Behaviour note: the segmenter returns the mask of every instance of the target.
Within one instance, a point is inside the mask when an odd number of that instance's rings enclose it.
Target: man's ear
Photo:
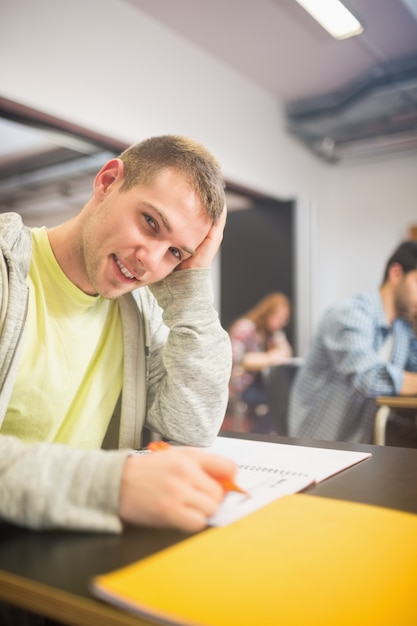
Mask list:
[[[96,176],[94,182],[94,193],[97,198],[101,198],[106,195],[114,184],[122,181],[124,173],[124,165],[121,159],[116,158],[107,162],[101,169]]]
[[[395,284],[399,284],[398,283],[404,276],[404,271],[402,267],[399,263],[394,263],[390,266],[389,271],[389,277],[391,281]]]

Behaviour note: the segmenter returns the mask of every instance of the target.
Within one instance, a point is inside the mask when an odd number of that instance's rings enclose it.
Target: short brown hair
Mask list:
[[[184,175],[201,200],[206,214],[216,223],[225,207],[225,185],[220,166],[211,153],[201,144],[186,137],[174,135],[165,135],[147,139],[131,146],[121,153],[119,157],[124,162],[124,180],[121,187],[121,191],[125,191],[137,185],[150,183],[163,169],[172,169]]]

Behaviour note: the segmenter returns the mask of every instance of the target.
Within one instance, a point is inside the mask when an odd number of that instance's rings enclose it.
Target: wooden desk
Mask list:
[[[417,409],[417,397],[413,396],[380,396],[376,398],[377,405],[382,406],[382,405],[387,406],[390,408],[413,409]]]
[[[93,576],[128,564],[184,539],[188,535],[175,531],[144,529],[129,527],[120,535],[77,533],[54,531],[33,532],[7,524],[0,524],[0,599],[26,609],[41,613],[68,625],[79,626],[137,626],[151,623],[95,600],[89,592],[89,582]],[[417,513],[417,449],[384,447],[289,439],[284,437],[269,438],[277,442],[331,448],[372,451],[373,457],[307,490],[310,494],[384,506]],[[239,435],[245,438],[264,440],[261,436],[252,436]]]

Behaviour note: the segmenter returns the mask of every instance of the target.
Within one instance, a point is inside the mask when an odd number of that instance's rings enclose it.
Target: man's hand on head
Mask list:
[[[212,226],[207,235],[195,252],[194,255],[183,262],[176,267],[175,271],[186,269],[198,269],[211,267],[213,261],[221,244],[223,238],[223,234],[226,222],[227,212],[226,204],[224,209],[216,224]]]

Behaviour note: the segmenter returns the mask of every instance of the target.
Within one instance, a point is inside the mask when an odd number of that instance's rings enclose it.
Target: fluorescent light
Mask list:
[[[412,14],[415,19],[417,19],[417,0],[402,0],[403,4],[407,7]]]
[[[363,28],[360,23],[339,0],[296,0],[312,17],[336,39],[343,39],[357,35],[363,32]]]

